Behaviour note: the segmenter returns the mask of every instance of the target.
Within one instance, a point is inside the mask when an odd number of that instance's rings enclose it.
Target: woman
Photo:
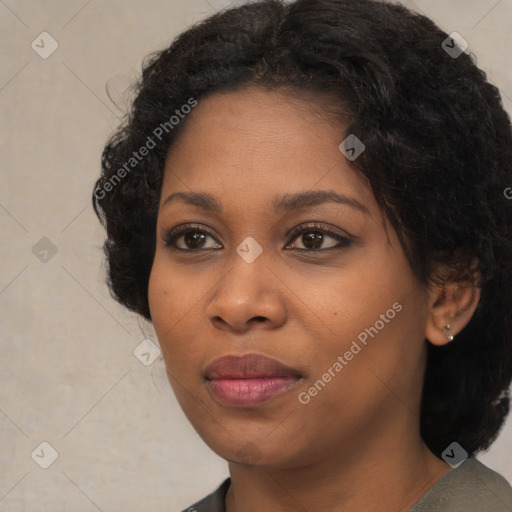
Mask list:
[[[512,290],[511,255],[512,204],[503,192],[512,184],[512,132],[498,93],[457,42],[427,19],[400,6],[369,0],[267,0],[227,10],[189,29],[146,63],[129,118],[104,147],[103,172],[94,189],[94,206],[107,231],[106,250],[112,295],[125,306],[153,322],[175,395],[194,428],[213,451],[229,463],[230,476],[210,495],[187,510],[235,512],[300,510],[425,511],[512,511],[512,490],[505,479],[473,458],[494,441],[508,412],[508,389],[512,374]]]

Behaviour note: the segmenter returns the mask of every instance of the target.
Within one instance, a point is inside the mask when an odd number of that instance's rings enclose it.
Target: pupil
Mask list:
[[[303,241],[304,245],[308,248],[316,249],[321,247],[321,245],[323,238],[323,234],[319,232],[311,232],[303,235]]]
[[[184,235],[184,240],[186,245],[193,248],[199,248],[204,240],[205,237],[204,234],[196,232],[189,232]]]

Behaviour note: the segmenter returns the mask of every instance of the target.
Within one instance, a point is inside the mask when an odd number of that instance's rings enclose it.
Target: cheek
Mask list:
[[[159,262],[158,255],[154,261],[149,280],[148,287],[148,302],[153,325],[157,334],[163,330],[165,324],[170,322],[169,315],[165,312],[174,312],[173,295],[171,288],[172,282],[169,278],[167,273],[163,271],[163,267]]]
[[[350,268],[344,269],[340,276],[339,282],[325,283],[321,293],[317,292],[316,310],[326,312],[326,324],[331,328],[331,333],[341,334],[343,339],[353,339],[373,326],[377,321],[377,330],[382,333],[387,329],[388,325],[400,320],[400,315],[397,311],[401,305],[392,306],[396,303],[403,304],[406,295],[410,290],[411,284],[407,278],[391,271],[389,266],[382,265],[382,262],[357,262]],[[360,338],[364,343],[364,334]]]
[[[418,374],[418,365],[421,360],[426,312],[423,292],[406,263],[399,258],[385,257],[381,252],[377,258],[355,263],[353,268],[344,272],[342,281],[338,284],[324,288],[325,293],[317,300],[317,306],[325,307],[323,316],[328,338],[320,343],[317,350],[309,356],[314,361],[308,385],[319,380],[337,382],[331,388],[334,401],[336,393],[349,394],[343,399],[350,400],[356,395],[365,396],[372,389],[371,393],[379,391],[374,387],[392,386],[397,389],[410,386]],[[329,371],[334,374],[343,378],[329,378]]]
[[[201,284],[203,280],[196,276],[192,281],[190,275],[186,276],[170,260],[163,249],[157,247],[148,285],[148,296],[149,306],[155,330],[165,332],[175,325],[178,326],[190,313],[194,314],[193,307],[199,302],[201,295]]]
[[[189,388],[195,387],[201,380],[200,365],[205,347],[204,340],[204,301],[212,284],[205,275],[201,276],[196,272],[192,274],[181,271],[172,264],[166,256],[164,251],[157,249],[148,285],[148,300],[152,321],[160,346],[168,375]],[[175,389],[177,395],[180,389]]]
[[[178,274],[171,269],[166,261],[157,252],[150,276],[148,287],[148,301],[153,325],[162,350],[166,365],[176,357],[169,358],[169,352],[179,347],[170,341],[181,339],[176,334],[186,322],[187,312],[192,307],[188,303],[191,295],[183,292],[183,285]]]

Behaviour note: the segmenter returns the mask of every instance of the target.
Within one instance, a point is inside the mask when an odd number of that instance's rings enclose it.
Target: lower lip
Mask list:
[[[210,389],[217,400],[223,404],[232,406],[247,407],[258,405],[267,401],[274,397],[287,391],[296,385],[300,377],[268,377],[266,378],[228,379],[216,379],[207,381]]]

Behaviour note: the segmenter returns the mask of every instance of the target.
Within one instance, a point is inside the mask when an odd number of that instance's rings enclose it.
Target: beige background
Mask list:
[[[157,342],[151,327],[122,309],[110,297],[104,283],[101,247],[104,235],[90,207],[91,188],[99,172],[99,159],[105,140],[120,120],[123,89],[138,72],[143,56],[166,45],[188,25],[230,4],[224,0],[0,0],[0,117],[1,121],[0,222],[2,234],[0,244],[0,511],[178,511],[215,488],[228,473],[226,464],[205,446],[184,417],[167,382],[161,357],[146,367],[133,353],[145,337]],[[457,31],[464,37],[493,82],[500,87],[507,110],[512,111],[511,32],[512,0],[417,0],[406,4],[432,17],[447,32]],[[481,459],[512,481],[512,419],[495,444]],[[48,59],[42,59],[30,45],[46,30],[60,46]],[[52,449],[40,443],[47,442],[59,455],[46,470],[39,466],[52,461]],[[116,106],[106,94],[106,83],[110,91]],[[51,47],[46,38],[45,52]]]

